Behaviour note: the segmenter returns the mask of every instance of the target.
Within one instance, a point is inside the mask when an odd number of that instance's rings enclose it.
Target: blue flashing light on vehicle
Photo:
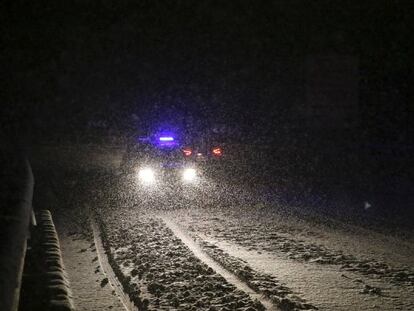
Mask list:
[[[160,138],[159,136],[159,141],[164,142],[170,142],[175,140],[174,137],[170,136],[161,136]]]
[[[163,147],[168,148],[178,147],[178,142],[176,138],[176,135],[170,132],[162,132],[154,136],[154,141],[153,141],[156,146],[163,148]]]

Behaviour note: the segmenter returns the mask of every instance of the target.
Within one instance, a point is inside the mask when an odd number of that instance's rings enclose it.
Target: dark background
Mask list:
[[[411,84],[413,73],[413,1],[112,1],[3,1],[1,5],[1,125],[2,137],[22,141],[73,141],[94,140],[111,135],[119,137],[133,136],[165,120],[193,120],[195,128],[225,123],[233,134],[234,141],[261,149],[257,154],[250,153],[249,166],[270,182],[277,180],[281,188],[306,196],[320,205],[321,197],[350,204],[358,208],[366,201],[377,202],[385,214],[412,213],[412,166],[410,159],[413,152],[413,92]],[[316,55],[333,55],[333,63],[345,58],[355,60],[357,71],[349,78],[357,82],[357,100],[350,104],[352,124],[332,121],[338,108],[333,100],[320,109],[324,117],[318,119],[318,106],[310,117],[301,110],[307,102],[306,90],[309,86],[307,59]],[[348,113],[347,106],[339,114]]]

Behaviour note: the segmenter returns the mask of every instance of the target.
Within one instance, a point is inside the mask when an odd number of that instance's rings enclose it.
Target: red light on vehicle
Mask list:
[[[184,155],[185,156],[187,157],[192,155],[192,150],[189,148],[185,148],[182,150]]]
[[[220,147],[216,147],[212,149],[212,151],[213,155],[217,156],[221,156],[222,154],[222,149]]]

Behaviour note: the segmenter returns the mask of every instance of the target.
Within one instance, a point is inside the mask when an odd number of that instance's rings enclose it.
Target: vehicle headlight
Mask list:
[[[155,176],[154,171],[150,168],[141,168],[143,169],[139,169],[138,173],[138,177],[142,182],[147,183],[151,183],[155,182]]]
[[[183,175],[182,176],[184,181],[190,182],[195,180],[197,176],[197,173],[195,169],[191,168],[188,168],[183,171]]]

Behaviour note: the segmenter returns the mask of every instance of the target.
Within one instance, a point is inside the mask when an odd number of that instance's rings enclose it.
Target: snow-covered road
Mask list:
[[[274,278],[288,290],[292,296],[296,296],[321,310],[414,310],[414,278],[413,265],[414,245],[393,237],[388,237],[365,229],[347,228],[344,223],[340,228],[313,226],[292,216],[281,215],[274,211],[246,210],[194,209],[184,211],[180,210],[166,215],[192,236],[210,256],[232,271],[237,271],[243,266],[249,266],[250,276],[246,278],[248,283],[255,282],[258,278],[258,288],[262,287],[264,294],[270,290],[260,283],[260,277],[266,276]]]
[[[328,222],[315,224],[274,208],[218,207],[184,208],[167,211],[156,206],[139,205],[108,210],[100,215],[116,265],[120,266],[125,279],[141,294],[139,299],[145,300],[150,309],[168,309],[173,308],[185,310],[218,308],[240,310],[252,307],[256,299],[256,308],[291,310],[307,309],[332,310],[414,310],[414,273],[413,269],[414,247],[410,242],[341,223],[335,226]],[[221,287],[228,288],[227,294],[223,296]],[[210,288],[204,287],[206,281],[214,285]],[[154,282],[160,286],[155,288]]]
[[[43,190],[37,200],[39,205],[49,205],[65,221],[65,213],[70,213],[83,232],[88,223],[87,218],[88,210],[97,217],[109,263],[132,302],[142,310],[262,310],[266,309],[297,310],[414,310],[414,242],[411,236],[394,236],[308,213],[272,202],[265,202],[245,189],[211,185],[207,187],[200,193],[190,193],[172,198],[153,198],[154,192],[136,192],[133,184],[124,183],[118,176],[101,175],[86,178],[80,173],[59,183],[59,176],[39,186]],[[68,277],[76,282],[77,276],[73,274]]]
[[[258,310],[262,309],[301,310],[414,310],[414,243],[411,237],[403,238],[386,234],[328,218],[324,218],[274,203],[264,202],[247,191],[210,185],[201,192],[193,192],[173,197],[157,197],[156,192],[134,191],[136,185],[120,183],[114,187],[111,202],[105,201],[103,206],[95,205],[107,242],[107,250],[113,257],[112,263],[138,306],[156,310]]]

